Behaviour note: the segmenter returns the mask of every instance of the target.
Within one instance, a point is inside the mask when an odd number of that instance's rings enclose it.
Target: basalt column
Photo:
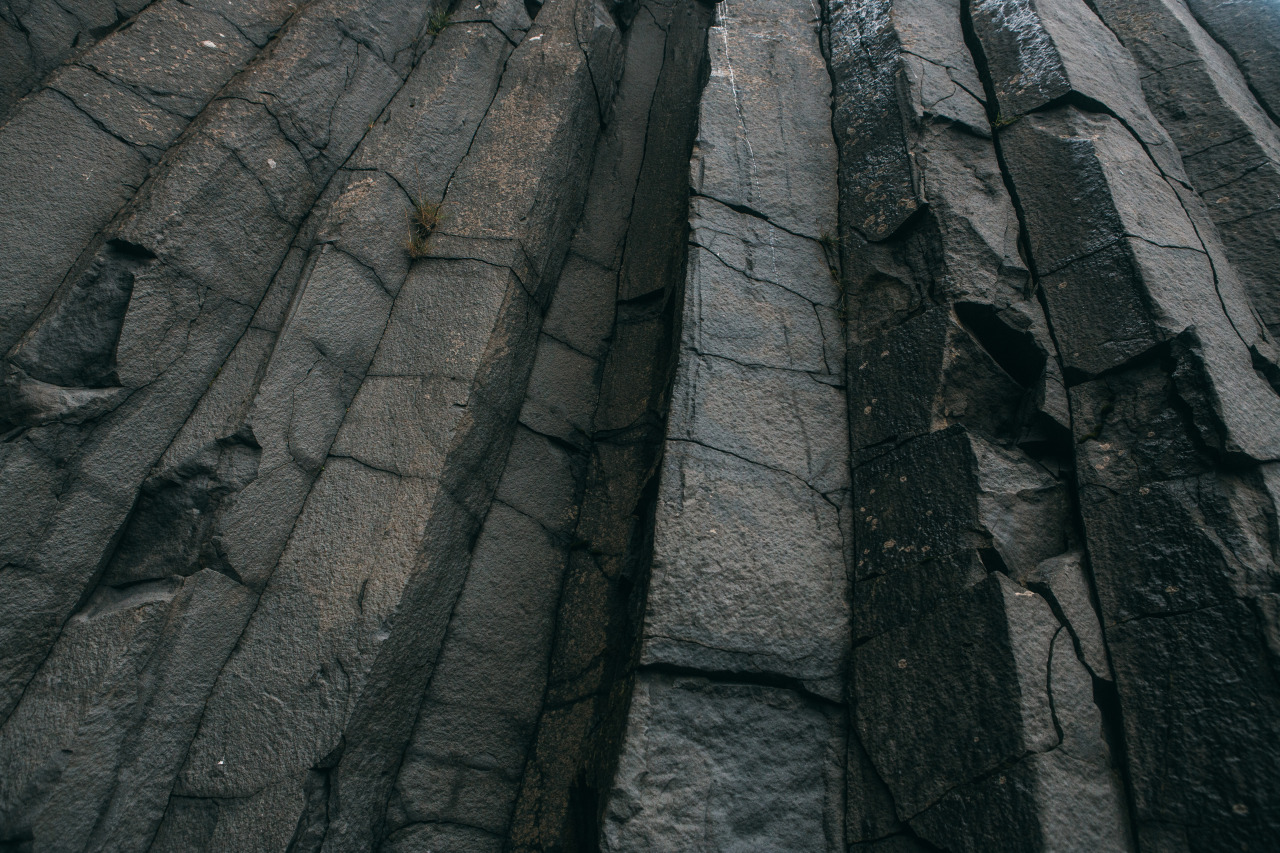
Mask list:
[[[845,264],[853,513],[851,720],[847,768],[847,835],[851,850],[1131,850],[1123,790],[1100,704],[1112,679],[1089,589],[1071,482],[1070,415],[1056,343],[1035,293],[1036,279],[1019,249],[1019,220],[1004,182],[987,115],[983,85],[965,42],[962,5],[952,0],[831,3],[829,25],[841,183],[841,251]]]
[[[848,446],[837,260],[832,250],[837,218],[836,149],[831,135],[830,80],[820,47],[820,19],[812,3],[782,0],[763,4],[721,3],[709,37],[710,79],[703,93],[690,174],[689,243],[678,360],[655,495],[651,568],[630,707],[600,840],[604,850],[747,849],[834,850],[842,844],[845,661],[848,645],[846,534],[840,519],[849,497]]]
[[[1175,145],[1148,107],[1137,67],[1120,42],[1084,2],[1034,4],[992,1],[971,4],[972,46],[983,67],[1005,173],[1022,211],[1028,248],[1068,382],[1080,515],[1117,688],[1134,825],[1142,850],[1263,850],[1280,837],[1277,788],[1280,751],[1280,691],[1275,676],[1276,564],[1274,465],[1280,446],[1280,410],[1267,338]]]

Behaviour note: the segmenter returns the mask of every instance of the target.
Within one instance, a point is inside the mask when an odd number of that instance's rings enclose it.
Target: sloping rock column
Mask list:
[[[1202,26],[1229,54],[1249,85],[1250,90],[1260,106],[1276,121],[1280,121],[1280,54],[1280,10],[1266,0],[1231,0],[1219,3],[1212,0],[1186,0],[1187,6]]]
[[[24,0],[0,6],[0,162],[11,170],[0,205],[0,850],[221,850],[571,853],[688,850],[1220,853],[1273,848],[1280,837],[1280,362],[1276,345],[1277,12],[1269,0],[478,0],[469,2]]]
[[[1227,256],[1272,337],[1280,330],[1280,222],[1280,130],[1250,92],[1248,83],[1227,52],[1208,36],[1181,0],[1101,0],[1094,5],[1102,18],[1136,59],[1148,104],[1177,146],[1191,184],[1200,195],[1224,243]]]
[[[262,451],[250,428],[237,425],[198,439],[165,465],[161,458],[235,352],[227,378],[254,374],[248,360],[269,350],[298,274],[287,262],[324,187],[361,140],[411,68],[427,11],[411,3],[367,9],[320,4],[298,17],[271,53],[246,71],[202,116],[104,236],[99,253],[26,334],[8,361],[20,397],[34,387],[34,405],[11,406],[19,433],[4,446],[5,608],[6,710],[23,701],[4,723],[6,828],[59,849],[137,848],[153,836],[213,682],[254,607],[256,589],[205,551],[212,518],[228,497],[256,478]],[[90,385],[51,393],[51,381]],[[100,677],[80,682],[73,674],[86,667]],[[46,719],[55,708],[62,724],[51,731]]]
[[[83,264],[109,236],[101,233],[144,182],[153,166],[234,75],[251,64],[299,5],[293,0],[182,3],[175,0],[158,0],[57,69],[18,104],[6,104],[0,95],[0,156],[14,178],[0,185],[0,351],[8,351],[37,317],[78,260]],[[41,4],[25,36],[36,43],[53,4]],[[321,4],[340,15],[359,16],[360,4]],[[54,65],[63,58],[61,50],[48,53]],[[21,53],[3,54],[18,60]]]
[[[619,69],[616,25],[594,2],[551,3],[508,60],[493,24],[451,24],[469,64],[425,69],[424,89],[411,95],[409,111],[422,110],[389,141],[400,149],[369,152],[398,164],[383,174],[427,184],[399,192],[377,174],[353,170],[348,194],[389,192],[400,217],[410,203],[442,197],[442,221],[431,239],[430,257],[414,262],[390,301],[369,290],[384,313],[376,323],[367,371],[344,407],[342,363],[332,380],[312,368],[300,386],[315,378],[314,415],[294,408],[292,438],[319,439],[318,454],[289,454],[315,476],[262,595],[262,601],[215,686],[175,792],[194,798],[253,797],[276,811],[279,823],[296,824],[295,849],[368,849],[380,839],[392,783],[466,573],[469,553],[495,490],[529,374],[538,332],[580,205],[600,119],[599,99],[607,99]],[[441,117],[438,98],[452,99],[457,76],[498,86],[489,106],[483,95],[474,103],[484,114],[469,144],[452,152],[439,144],[423,146],[417,124],[445,119],[441,133],[468,121],[472,102],[452,103]],[[376,255],[362,253],[361,216],[351,215],[327,266],[317,262],[308,286],[351,266],[338,253],[349,238],[350,255],[380,273]],[[514,148],[506,142],[518,128],[539,127],[535,142]],[[403,245],[387,245],[384,226],[382,244],[403,270]],[[462,155],[455,170],[436,171],[433,155],[445,162]],[[418,156],[426,158],[419,175],[408,175]],[[416,415],[401,422],[391,413],[408,409]],[[355,272],[371,284],[379,281],[357,265]],[[510,20],[509,7],[498,6],[496,17]],[[322,339],[314,351],[328,356]]]

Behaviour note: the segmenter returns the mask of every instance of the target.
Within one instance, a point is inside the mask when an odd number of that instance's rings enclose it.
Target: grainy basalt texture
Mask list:
[[[1269,0],[227,0],[12,0],[0,11],[0,809],[0,851],[547,852],[729,850],[865,853],[1222,853],[1280,848],[1280,10]]]

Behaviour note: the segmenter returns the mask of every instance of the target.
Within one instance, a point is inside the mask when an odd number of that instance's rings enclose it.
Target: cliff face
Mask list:
[[[1280,11],[1265,0],[471,0],[12,1],[0,7],[0,346],[0,850],[11,851],[977,851],[1261,851],[1280,846]]]

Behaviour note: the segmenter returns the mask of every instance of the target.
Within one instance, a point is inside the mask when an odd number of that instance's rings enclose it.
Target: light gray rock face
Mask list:
[[[12,0],[0,8],[0,436],[0,851],[556,852],[709,850],[869,853],[1213,853],[1274,848],[1280,835],[1280,380],[1277,195],[1280,16],[1267,0],[475,0],[450,4],[379,0]]]

